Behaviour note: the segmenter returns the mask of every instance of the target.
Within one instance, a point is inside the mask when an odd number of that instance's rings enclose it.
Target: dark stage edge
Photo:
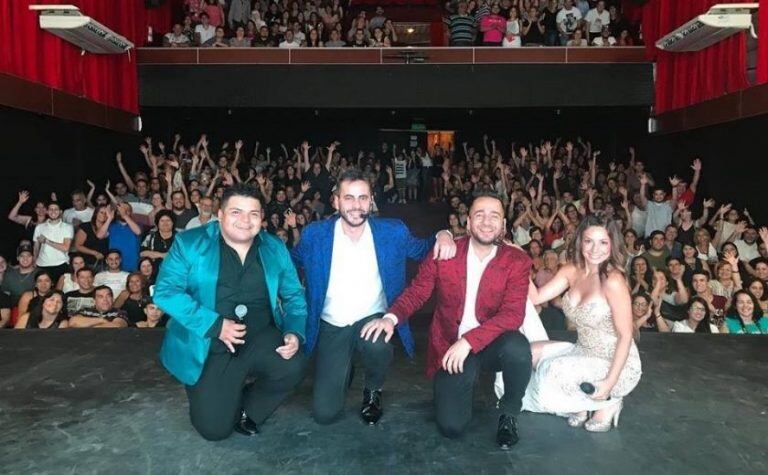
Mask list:
[[[410,362],[399,349],[384,391],[385,415],[378,426],[364,427],[357,417],[361,387],[360,377],[356,378],[349,393],[346,418],[332,426],[318,426],[310,417],[311,376],[275,414],[254,439],[235,434],[224,442],[207,442],[196,434],[189,423],[185,391],[159,364],[157,356],[163,330],[0,331],[0,473],[319,473],[535,473],[768,473],[768,457],[765,452],[768,402],[765,369],[768,358],[768,339],[755,336],[679,335],[642,335],[639,344],[645,372],[639,386],[627,399],[619,429],[601,435],[567,427],[564,419],[547,415],[524,413],[519,418],[521,442],[509,452],[494,447],[495,415],[490,380],[477,386],[474,419],[463,440],[447,440],[438,434],[433,421],[431,385],[423,374],[425,329],[422,324],[416,331],[420,357]],[[560,334],[553,336],[572,339],[574,335]]]

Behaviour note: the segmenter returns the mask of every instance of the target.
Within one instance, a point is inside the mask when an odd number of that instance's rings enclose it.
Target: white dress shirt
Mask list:
[[[490,261],[495,257],[497,251],[497,247],[493,246],[492,250],[483,260],[475,253],[472,242],[469,243],[467,257],[467,272],[465,302],[462,319],[460,324],[458,337],[460,338],[467,332],[481,325],[480,324],[475,313],[477,296],[482,275]]]
[[[372,233],[368,222],[364,223],[363,233],[357,242],[353,241],[344,233],[340,219],[335,223],[334,238],[329,283],[321,318],[328,323],[338,327],[349,326],[372,314],[386,312],[387,303],[379,271]]]

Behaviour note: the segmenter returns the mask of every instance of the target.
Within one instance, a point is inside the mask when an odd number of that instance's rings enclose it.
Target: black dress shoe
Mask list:
[[[382,393],[381,390],[376,390],[372,391],[364,388],[363,400],[360,413],[362,420],[369,425],[373,425],[377,423],[383,414],[381,398]]]
[[[502,414],[499,419],[497,434],[496,439],[498,446],[503,450],[508,450],[519,441],[516,418]]]
[[[256,423],[247,416],[243,410],[240,420],[234,425],[234,430],[240,434],[251,437],[257,435],[259,431]]]

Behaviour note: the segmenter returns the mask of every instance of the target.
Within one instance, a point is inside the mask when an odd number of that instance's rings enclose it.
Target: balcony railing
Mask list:
[[[435,64],[499,64],[522,63],[553,63],[557,64],[580,63],[646,63],[645,47],[583,47],[492,48],[486,47],[473,48],[445,47],[394,48],[302,48],[290,49],[268,48],[139,48],[137,56],[139,65],[166,64],[285,64],[307,65],[312,64],[412,64],[416,63]]]

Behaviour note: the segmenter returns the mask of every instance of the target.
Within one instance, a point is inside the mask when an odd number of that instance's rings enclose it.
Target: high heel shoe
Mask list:
[[[585,411],[582,413],[576,413],[572,414],[567,418],[567,422],[570,427],[576,428],[580,427],[585,424],[589,417],[589,411]]]
[[[588,431],[593,432],[608,432],[613,427],[618,427],[619,417],[621,412],[623,408],[623,401],[617,404],[615,411],[611,416],[602,421],[596,421],[591,419],[584,424],[584,428]]]

